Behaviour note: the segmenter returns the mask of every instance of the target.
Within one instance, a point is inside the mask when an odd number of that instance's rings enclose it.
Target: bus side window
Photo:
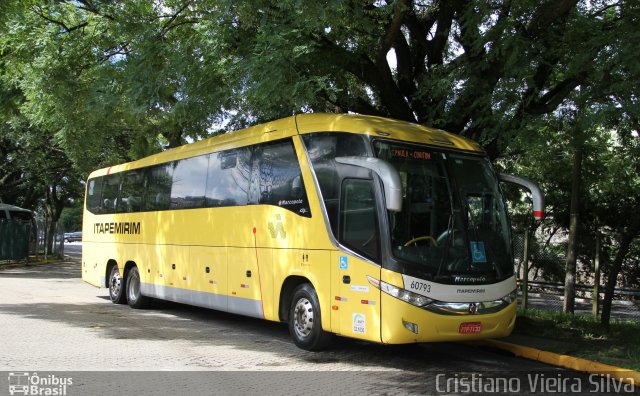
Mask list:
[[[304,217],[311,217],[309,206],[298,160],[291,139],[273,144],[266,144],[256,148],[253,160],[250,198],[252,203],[267,204],[282,207]]]
[[[211,154],[209,159],[207,183],[205,197],[205,206],[210,207],[227,206],[246,205],[248,202],[250,163],[251,151],[247,148],[240,148]]]
[[[175,162],[175,168],[173,174],[173,180],[171,190],[171,201],[170,205],[171,209],[201,208],[204,204],[205,191],[206,187],[209,155],[203,155],[195,157],[187,158]]]
[[[88,211],[94,214],[98,214],[102,213],[102,209],[101,200],[103,185],[104,177],[98,177],[93,179],[89,180],[87,191],[86,203],[86,207]]]
[[[149,211],[169,209],[170,203],[170,198],[172,183],[173,165],[170,163],[157,165],[147,168],[145,174],[145,182],[146,186],[145,197],[143,201],[143,209]]]
[[[364,136],[347,133],[316,133],[304,135],[302,138],[313,167],[320,188],[332,231],[334,235],[338,234],[338,214],[340,187],[340,182],[341,178],[336,165],[335,157],[344,156],[368,156],[367,145]]]
[[[345,179],[343,183],[343,191],[341,199],[340,212],[340,229],[339,238],[340,242],[367,257],[375,260],[379,257],[378,246],[378,231],[373,184],[371,180],[357,179]]]
[[[129,212],[135,212],[140,211],[142,204],[142,199],[144,190],[144,186],[142,182],[143,176],[143,171],[138,169],[124,172],[122,178],[122,185],[120,197],[116,210],[118,213]]]
[[[116,207],[118,203],[120,189],[121,177],[120,172],[115,174],[111,174],[104,177],[104,181],[102,195],[102,213],[111,214],[116,213]]]

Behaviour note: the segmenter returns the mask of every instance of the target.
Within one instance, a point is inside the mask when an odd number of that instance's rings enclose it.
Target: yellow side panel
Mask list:
[[[190,253],[191,271],[189,275],[191,281],[191,285],[195,290],[223,295],[228,294],[228,284],[227,265],[226,248],[222,247],[205,247],[195,246],[190,248]]]
[[[169,245],[157,245],[153,248],[152,260],[157,263],[158,267],[157,271],[159,275],[159,280],[158,284],[170,287],[183,288],[186,286],[188,281],[184,279],[189,272],[189,247]]]
[[[278,310],[282,286],[288,277],[294,276],[307,278],[314,288],[318,297],[321,312],[322,324],[323,329],[327,331],[333,331],[331,324],[331,320],[332,316],[331,311],[330,274],[329,266],[330,258],[330,251],[322,250],[290,249],[277,249],[273,251],[273,271],[274,281],[273,286],[274,320],[278,320]],[[287,310],[291,307],[286,306]]]
[[[277,304],[274,303],[274,290],[273,286],[274,282],[273,265],[272,256],[273,258],[273,253],[272,249],[265,249],[261,248],[254,251],[257,253],[257,263],[256,267],[259,273],[253,275],[259,282],[260,297],[262,302],[264,318],[270,320],[278,321]]]
[[[265,318],[273,318],[273,290],[272,286],[273,280],[271,256],[269,249],[244,248],[227,248],[228,272],[228,289],[230,297],[260,301],[262,305],[263,314]],[[234,311],[232,306],[235,300],[231,299],[229,302],[230,311]],[[265,301],[270,303],[265,305]]]
[[[105,286],[105,279],[106,263],[98,253],[97,248],[94,243],[84,242],[82,246],[82,280],[90,284],[99,287]]]
[[[389,269],[381,269],[381,275],[380,280],[400,288],[404,288],[404,282],[401,274],[397,272],[388,270]]]
[[[380,291],[369,283],[368,276],[378,280],[380,276],[380,267],[358,258],[342,252],[334,251],[331,255],[331,272],[333,279],[332,285],[334,294],[333,298],[338,308],[337,313],[339,317],[338,321],[332,321],[332,325],[339,325],[338,333],[345,336],[373,341],[380,342]]]

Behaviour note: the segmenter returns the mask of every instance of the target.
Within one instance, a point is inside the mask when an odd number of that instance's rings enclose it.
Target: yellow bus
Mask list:
[[[87,180],[83,226],[82,268],[83,280],[98,287],[108,287],[111,301],[143,309],[151,299],[167,300],[287,323],[295,344],[309,351],[326,347],[332,334],[390,344],[476,339],[506,336],[513,330],[516,308],[516,286],[507,211],[498,183],[499,178],[523,185],[532,191],[536,216],[542,216],[543,197],[536,185],[523,178],[496,174],[485,154],[475,142],[435,129],[390,119],[359,115],[303,114],[202,140],[131,162],[94,171]]]

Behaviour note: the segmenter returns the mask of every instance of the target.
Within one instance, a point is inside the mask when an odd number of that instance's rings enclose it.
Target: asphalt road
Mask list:
[[[326,388],[325,382],[341,387],[339,394],[366,391],[370,393],[436,393],[444,387],[444,379],[476,372],[486,376],[521,376],[539,372],[548,377],[576,374],[535,362],[514,357],[504,352],[455,343],[447,343],[401,346],[386,346],[338,338],[331,351],[309,352],[298,349],[290,340],[286,325],[171,303],[159,303],[149,310],[134,310],[125,305],[114,305],[109,301],[107,289],[98,289],[82,282],[80,275],[79,243],[66,245],[65,251],[70,257],[65,263],[0,270],[0,321],[2,332],[2,343],[0,347],[0,372],[37,371],[41,373],[63,371],[203,371],[226,372],[217,380],[231,379],[233,386],[224,393],[260,394],[270,385],[281,387],[288,383],[292,394],[306,393],[303,388],[313,385],[315,393]],[[247,373],[251,373],[254,388],[247,386]],[[191,381],[192,385],[214,377],[208,376]],[[142,374],[133,378],[136,383],[146,377]],[[156,386],[158,381],[150,377],[148,381]],[[132,389],[124,388],[119,392],[126,394]],[[0,381],[0,394],[4,391]]]

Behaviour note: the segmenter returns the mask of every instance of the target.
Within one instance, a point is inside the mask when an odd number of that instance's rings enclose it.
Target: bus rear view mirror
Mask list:
[[[532,181],[526,178],[512,175],[508,174],[500,173],[499,176],[500,181],[516,184],[521,186],[530,191],[532,195],[533,211],[533,215],[536,220],[541,221],[544,217],[544,195],[539,187]]]
[[[352,165],[369,169],[376,173],[383,182],[386,204],[386,208],[391,211],[400,212],[402,209],[402,186],[400,176],[394,167],[387,162],[378,158],[368,157],[351,156],[347,157],[335,157],[337,163]]]

